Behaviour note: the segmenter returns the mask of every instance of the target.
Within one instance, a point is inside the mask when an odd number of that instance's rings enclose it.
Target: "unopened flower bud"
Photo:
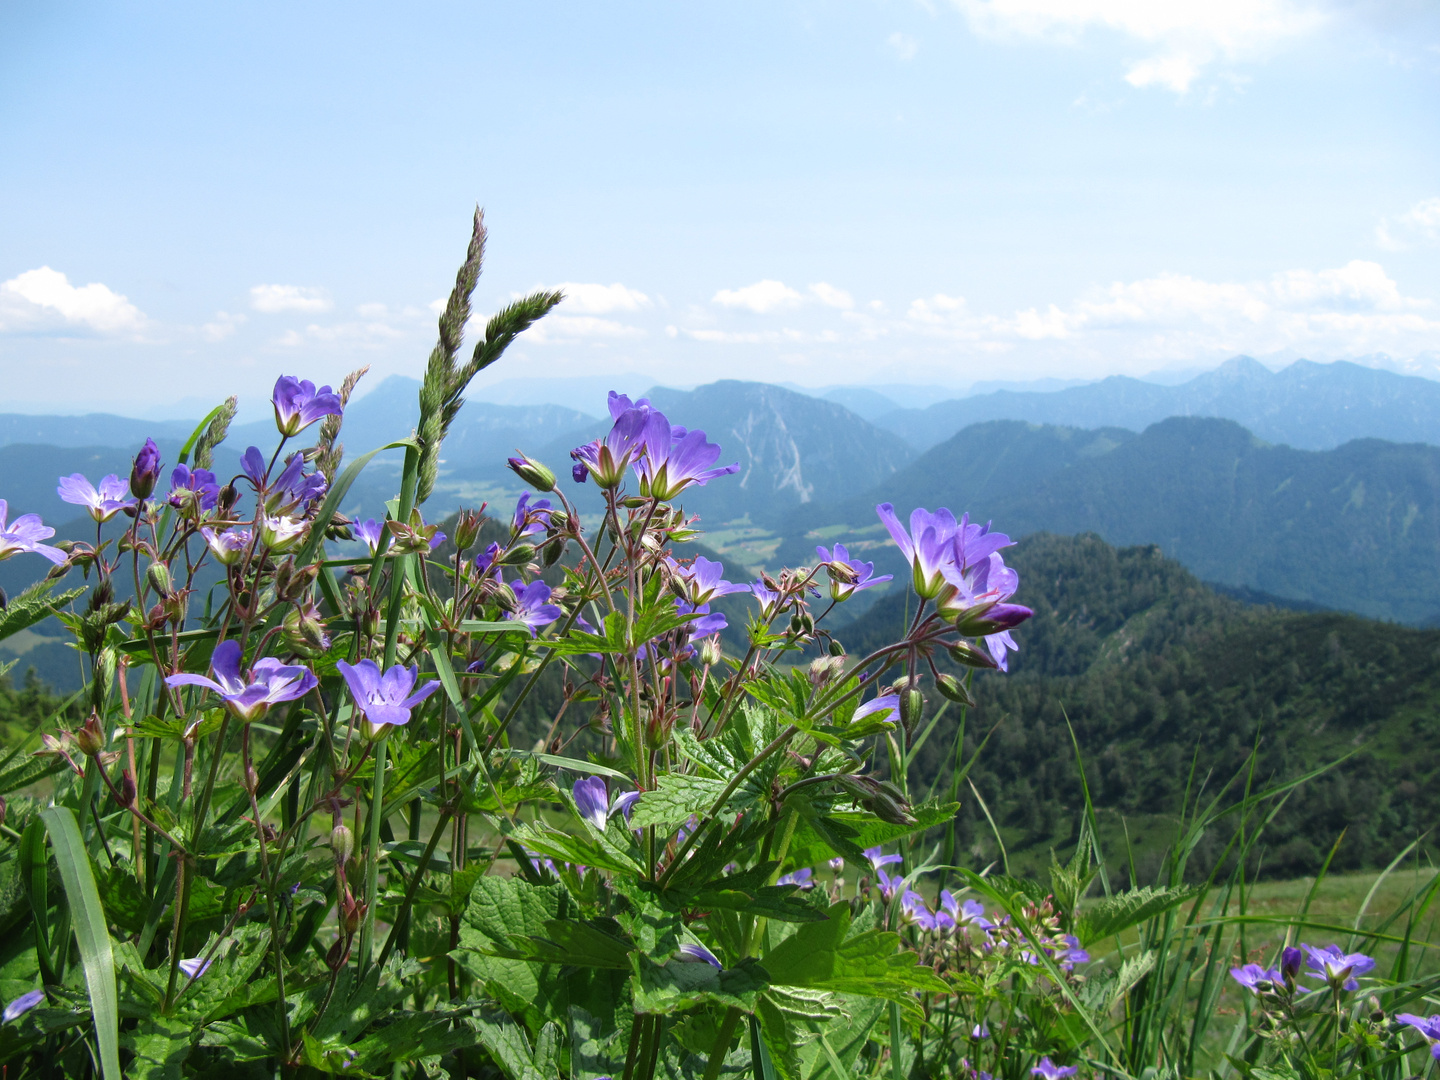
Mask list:
[[[533,546],[526,544],[516,544],[501,555],[499,561],[501,565],[521,565],[531,560],[535,550]]]
[[[997,664],[988,651],[979,648],[967,641],[957,641],[949,646],[949,655],[955,662],[968,667],[996,669]]]
[[[636,496],[629,496],[624,499],[620,500],[620,505],[628,509],[638,509],[649,505],[650,499],[644,496],[634,495]]]
[[[117,801],[121,807],[127,808],[133,805],[136,799],[137,789],[133,776],[127,770],[122,772],[121,783],[119,787]],[[112,793],[112,798],[116,797]]]
[[[354,852],[355,844],[355,838],[350,828],[342,824],[333,828],[330,839],[330,846],[336,862],[342,865],[349,861]]]
[[[164,563],[156,561],[149,564],[146,573],[147,580],[152,589],[162,597],[168,597],[171,593],[173,586],[172,579],[168,568]]]
[[[299,655],[311,657],[324,653],[330,647],[330,639],[325,629],[325,624],[317,608],[311,603],[301,608],[292,608],[284,618],[282,632],[287,645]]]
[[[160,457],[158,448],[152,439],[147,438],[143,447],[133,460],[132,471],[130,477],[130,491],[135,498],[143,501],[153,492],[160,472]]]
[[[975,707],[976,701],[962,681],[949,674],[941,674],[936,679],[936,687],[940,694],[950,701],[969,707]]]
[[[541,565],[547,568],[556,564],[563,554],[565,547],[565,540],[558,538],[547,542],[541,549]]]
[[[340,906],[341,925],[346,935],[353,935],[358,931],[364,919],[366,905],[355,900],[348,888]]]
[[[522,454],[518,457],[507,458],[508,467],[523,480],[541,492],[553,492],[556,481],[555,474],[547,467]]]
[[[833,638],[829,640],[828,650],[831,656],[838,657],[843,657],[847,654],[845,648],[839,640]]]
[[[809,666],[808,674],[811,683],[817,687],[822,686],[831,680],[843,667],[843,662],[841,658],[829,655],[814,658]]]
[[[249,764],[245,766],[244,775],[244,779],[246,790],[253,795],[258,790],[259,782],[258,774],[253,764]]]
[[[76,732],[74,738],[77,746],[81,752],[88,756],[97,756],[104,748],[106,744],[105,734],[97,714],[92,713],[81,728]]]
[[[233,484],[228,483],[219,490],[217,506],[222,513],[227,513],[239,499],[239,491]]]
[[[723,650],[718,633],[703,639],[700,645],[700,661],[703,666],[713,667],[719,664],[723,657]]]
[[[900,692],[900,722],[908,736],[913,734],[923,714],[924,698],[920,690],[911,687]]]
[[[481,514],[471,510],[465,510],[458,515],[454,528],[454,541],[457,551],[465,551],[476,543],[480,533],[482,522]]]

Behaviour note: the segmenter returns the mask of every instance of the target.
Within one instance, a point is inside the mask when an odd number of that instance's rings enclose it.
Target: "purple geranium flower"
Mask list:
[[[1375,960],[1363,954],[1346,954],[1335,944],[1320,949],[1302,943],[1301,947],[1308,955],[1307,965],[1310,969],[1310,977],[1323,979],[1334,989],[1355,990],[1359,987],[1354,976],[1365,975],[1375,967]]]
[[[864,703],[857,708],[851,718],[852,723],[857,722],[863,718],[878,713],[890,713],[886,719],[893,721],[898,717],[899,703],[899,695],[892,693],[878,696]]]
[[[265,516],[261,521],[260,542],[274,553],[282,553],[296,546],[302,538],[308,526],[306,521],[282,515],[282,516]]]
[[[317,685],[317,679],[310,670],[302,666],[283,665],[277,658],[266,657],[254,662],[248,677],[241,673],[242,648],[239,641],[231,639],[216,646],[211,659],[211,671],[215,678],[185,673],[170,676],[165,679],[167,686],[194,685],[210,689],[220,696],[232,713],[247,723],[264,715],[271,705],[298,699]]]
[[[639,790],[620,793],[611,798],[607,791],[605,781],[597,776],[588,776],[576,782],[571,789],[577,810],[582,818],[600,832],[604,832],[609,817],[620,811],[627,820],[634,804],[640,797]]]
[[[751,591],[751,585],[731,583],[722,579],[724,568],[722,564],[699,555],[688,568],[670,559],[666,560],[672,575],[671,584],[691,604],[706,604],[713,599],[736,593]]]
[[[309,380],[299,380],[291,376],[281,376],[276,382],[272,396],[276,426],[283,436],[292,437],[316,421],[326,416],[342,414],[343,408],[340,398],[328,385],[317,389]]]
[[[105,475],[98,486],[93,485],[82,474],[77,473],[59,479],[57,493],[64,502],[86,507],[92,518],[99,523],[107,521],[122,509],[136,505],[136,499],[128,497],[128,483],[114,474]]]
[[[808,867],[798,869],[780,877],[775,884],[779,886],[796,886],[803,890],[809,890],[814,887],[813,876],[813,869]]]
[[[972,1027],[971,1038],[975,1040],[985,1040],[990,1038],[991,1034],[990,1030],[985,1022],[982,1020]]]
[[[1440,1061],[1440,1015],[1434,1015],[1427,1018],[1413,1014],[1402,1013],[1395,1015],[1394,1019],[1401,1023],[1412,1027],[1430,1044],[1432,1057]],[[9,1019],[8,1008],[5,1019]]]
[[[531,493],[525,492],[519,497],[512,523],[513,534],[517,539],[548,532],[551,522],[552,506],[549,500],[538,499],[531,503]]]
[[[299,508],[306,508],[323,497],[329,485],[323,474],[317,471],[308,475],[304,473],[305,455],[298,452],[287,457],[284,469],[269,485],[264,498],[265,509],[272,514],[288,514]]]
[[[1043,1056],[1040,1061],[1031,1071],[1031,1075],[1041,1077],[1045,1080],[1058,1080],[1062,1078],[1075,1075],[1078,1070],[1078,1066],[1056,1066],[1048,1056]]]
[[[830,581],[832,599],[843,602],[856,592],[893,580],[893,575],[873,576],[874,564],[850,559],[847,547],[837,543],[832,550],[818,545],[816,549],[817,554],[826,566]]]
[[[182,959],[177,962],[177,968],[189,978],[193,980],[204,974],[212,964],[213,960],[201,957]]]
[[[185,509],[193,505],[204,511],[212,510],[218,502],[220,487],[213,472],[200,468],[193,468],[181,463],[172,471],[170,491],[168,497],[169,504],[178,509]]]
[[[607,489],[619,486],[631,460],[646,449],[647,434],[652,432],[658,438],[662,432],[668,438],[670,427],[664,416],[651,408],[647,399],[641,399],[632,406],[628,397],[611,391],[609,398],[609,408],[614,421],[611,431],[603,438],[571,450],[571,457],[576,463],[572,471],[575,481],[583,483],[592,473],[598,485]]]
[[[707,948],[701,944],[693,942],[683,942],[678,949],[679,956],[690,961],[707,963],[718,969],[722,970],[723,966],[718,958]]]
[[[35,514],[24,514],[7,526],[8,503],[0,498],[0,562],[18,553],[37,553],[57,565],[64,563],[67,558],[66,554],[57,548],[39,542],[54,536],[55,530],[44,525],[41,518]]]
[[[926,903],[923,896],[914,890],[906,889],[902,895],[901,904],[902,915],[914,922],[921,928],[927,930],[936,930],[938,925],[935,915]]]
[[[217,561],[223,565],[232,565],[240,561],[251,542],[253,536],[250,530],[234,529],[219,533],[207,526],[200,529]]]
[[[130,478],[130,492],[138,499],[147,499],[153,491],[158,480],[160,468],[160,453],[153,439],[147,438],[142,448],[133,460]]]
[[[707,442],[704,431],[696,430],[672,429],[662,414],[656,412],[645,428],[643,456],[634,464],[641,481],[641,493],[662,501],[669,501],[691,485],[705,486],[710,479],[739,472],[739,462],[727,466],[711,468],[721,452],[719,445]]]
[[[28,992],[13,1000],[7,1004],[0,1019],[7,1023],[13,1021],[43,1002],[45,998],[44,991],[36,989]]]
[[[876,869],[877,882],[882,896],[887,902],[892,899],[896,891],[904,886],[904,877],[898,874],[893,876],[889,875],[884,869]]]
[[[364,542],[369,550],[373,555],[377,549],[384,530],[384,522],[372,518],[357,522],[351,528],[352,536],[357,540]]]
[[[241,456],[241,470],[258,492],[266,487],[268,473],[268,465],[262,453],[257,446],[249,446]]]
[[[870,863],[872,871],[878,871],[883,866],[901,862],[903,857],[899,854],[885,854],[880,846],[864,849],[863,853]]]
[[[492,541],[475,559],[475,567],[482,577],[489,576],[497,581],[501,580],[501,568],[497,561],[504,550],[500,544]]]
[[[1299,947],[1287,946],[1282,949],[1280,970],[1285,979],[1293,982],[1298,976],[1301,970],[1304,953]]]
[[[947,571],[953,573],[956,559],[954,540],[958,524],[952,513],[944,507],[934,513],[919,507],[911,513],[909,533],[900,523],[890,502],[877,505],[876,512],[912,568],[912,580],[917,595],[926,600],[937,598],[946,587]]]
[[[1076,964],[1088,962],[1091,958],[1089,953],[1082,947],[1078,938],[1073,935],[1063,935],[1062,940],[1065,946],[1055,954],[1055,958],[1063,971],[1071,971]]]
[[[551,588],[540,579],[527,584],[516,582],[511,584],[517,603],[515,611],[505,613],[505,619],[522,622],[534,638],[537,628],[556,622],[564,613],[559,606],[549,603]]]
[[[761,619],[767,621],[774,618],[778,611],[781,597],[779,593],[771,589],[762,581],[756,581],[747,587],[759,601],[761,606]]]
[[[1278,988],[1284,985],[1284,977],[1278,969],[1267,969],[1257,964],[1251,963],[1243,966],[1230,969],[1230,973],[1236,982],[1257,994],[1262,992],[1261,983],[1267,983],[1271,985],[1262,989]]]
[[[994,928],[994,924],[986,918],[983,906],[979,901],[970,898],[961,903],[947,890],[942,890],[940,897],[942,907],[948,912],[957,926],[963,927],[972,925],[987,933]]]
[[[723,630],[729,625],[723,613],[712,613],[709,604],[693,605],[678,599],[675,602],[677,612],[682,615],[689,615],[693,614],[698,616],[685,624],[681,629],[685,637],[703,637]]]
[[[406,725],[411,717],[411,710],[425,700],[439,688],[439,682],[434,679],[415,689],[419,666],[406,667],[397,663],[383,673],[374,660],[365,659],[354,665],[341,660],[336,665],[349,687],[357,708],[378,731],[386,726]]]

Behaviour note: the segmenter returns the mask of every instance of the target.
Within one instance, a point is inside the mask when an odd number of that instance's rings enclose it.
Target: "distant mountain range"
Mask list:
[[[1342,362],[1322,364],[1301,360],[1275,373],[1249,357],[1237,357],[1180,385],[1166,386],[1122,376],[1051,392],[1004,390],[943,402],[924,409],[903,409],[876,417],[876,423],[920,449],[927,449],[973,423],[1007,419],[1089,428],[1118,427],[1138,431],[1172,415],[1232,419],[1265,440],[1304,449],[1330,449],[1352,439],[1370,437],[1402,442],[1440,442],[1440,382]]]

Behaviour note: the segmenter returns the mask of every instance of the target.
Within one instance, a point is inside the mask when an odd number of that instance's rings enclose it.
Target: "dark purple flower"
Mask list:
[[[1375,966],[1375,960],[1363,954],[1346,954],[1335,944],[1319,949],[1302,943],[1301,947],[1308,955],[1307,966],[1311,969],[1308,977],[1324,979],[1333,989],[1352,991],[1359,988],[1354,977],[1368,974]]]
[[[55,530],[44,525],[41,518],[35,514],[24,514],[7,526],[8,503],[0,498],[0,562],[19,553],[35,553],[41,555],[56,565],[63,564],[67,558],[66,554],[57,548],[39,542],[54,536]]]
[[[44,991],[36,989],[28,992],[18,997],[7,1004],[0,1019],[7,1023],[15,1020],[44,1001],[45,997]]]
[[[1091,958],[1089,953],[1082,947],[1078,938],[1073,935],[1063,935],[1062,940],[1065,946],[1055,954],[1055,958],[1062,970],[1071,971],[1076,964],[1089,962]]]
[[[1256,993],[1260,993],[1264,991],[1278,989],[1284,985],[1284,977],[1278,969],[1267,969],[1257,964],[1251,963],[1243,966],[1230,969],[1230,973],[1237,983]],[[1262,987],[1262,983],[1267,985]]]
[[[736,593],[751,591],[751,585],[737,584],[722,580],[724,565],[699,555],[688,568],[668,557],[666,561],[672,575],[672,585],[684,594],[684,599],[693,604],[706,604],[713,599]]]
[[[501,580],[501,567],[497,561],[504,550],[500,544],[492,541],[475,559],[475,565],[477,570],[482,577],[489,576],[497,581]]]
[[[317,678],[308,668],[282,664],[277,658],[265,657],[255,662],[247,678],[241,671],[242,648],[239,641],[232,639],[217,645],[211,657],[211,671],[215,678],[185,673],[170,676],[165,679],[167,686],[194,685],[210,689],[220,696],[232,713],[247,723],[264,715],[271,705],[298,699],[317,685]]]
[[[326,416],[342,414],[343,408],[339,395],[333,393],[330,386],[322,386],[317,390],[313,383],[307,380],[299,380],[291,376],[281,376],[275,385],[272,397],[276,425],[281,434],[287,437],[294,436],[314,422]]]
[[[1407,1013],[1395,1014],[1394,1019],[1402,1024],[1410,1026],[1416,1030],[1430,1045],[1432,1057],[1440,1061],[1440,1015],[1425,1017]],[[9,1019],[9,1012],[7,1008],[6,1019]]]
[[[562,616],[563,612],[559,606],[549,603],[551,589],[544,581],[537,580],[527,584],[516,582],[511,585],[517,601],[516,609],[505,614],[505,619],[521,622],[534,638],[537,629],[555,622]]]
[[[1031,1075],[1042,1077],[1042,1080],[1061,1080],[1061,1078],[1072,1076],[1078,1072],[1078,1066],[1056,1066],[1048,1056],[1043,1056],[1040,1061],[1031,1071]]]
[[[641,493],[662,501],[669,501],[691,485],[706,485],[710,479],[738,472],[739,463],[716,468],[712,467],[720,453],[720,447],[707,441],[703,431],[690,430],[677,437],[664,416],[657,412],[645,428],[643,456],[634,464],[641,481]]]
[[[776,883],[779,886],[793,885],[798,887],[802,890],[809,890],[814,887],[813,876],[813,869],[808,867],[796,870],[779,878]]]
[[[372,555],[376,552],[382,535],[384,531],[384,522],[372,518],[355,523],[351,529],[352,534],[355,539],[364,542]]]
[[[512,523],[512,534],[517,539],[548,532],[551,522],[552,506],[549,500],[539,499],[530,504],[531,494],[527,491],[519,497]]]
[[[1286,980],[1292,982],[1297,978],[1301,970],[1304,954],[1300,948],[1292,946],[1287,946],[1282,949],[1280,971]]]
[[[249,446],[243,454],[241,460],[242,471],[251,482],[257,491],[263,490],[266,486],[268,467],[266,460],[258,447]]]
[[[937,598],[946,586],[946,571],[953,571],[956,558],[954,540],[958,525],[952,513],[943,508],[934,513],[919,507],[911,513],[909,533],[897,519],[892,504],[882,503],[876,507],[877,514],[912,568],[912,582],[918,596],[927,600]]]
[[[86,507],[92,518],[99,523],[107,521],[122,509],[136,505],[136,500],[128,497],[128,484],[114,474],[106,475],[97,486],[93,485],[82,475],[78,473],[60,478],[57,493],[64,502]]]
[[[708,604],[693,605],[677,599],[675,605],[678,613],[682,615],[694,614],[698,616],[685,624],[682,630],[687,637],[703,637],[727,628],[728,623],[723,613],[712,613]]]
[[[573,471],[576,482],[583,482],[592,473],[599,487],[610,489],[619,486],[632,459],[644,451],[648,436],[660,437],[662,430],[668,438],[670,427],[665,417],[651,408],[645,398],[631,406],[628,398],[611,391],[609,404],[614,423],[606,438],[572,449],[571,456],[577,464]]]
[[[383,733],[383,727],[403,725],[410,721],[412,709],[424,701],[440,687],[439,681],[433,680],[416,689],[418,666],[407,667],[397,664],[383,672],[373,659],[365,659],[354,665],[340,660],[336,665],[349,687],[357,708],[375,728],[377,734]]]
[[[605,781],[597,776],[588,776],[576,782],[571,789],[577,810],[582,818],[600,832],[604,832],[609,818],[616,812],[623,813],[627,820],[634,803],[640,796],[639,790],[620,793],[611,798],[607,791]]]
[[[847,547],[837,543],[832,550],[817,545],[816,552],[826,566],[830,581],[832,599],[843,602],[856,592],[893,580],[893,575],[873,576],[874,564],[850,559]]]
[[[213,472],[200,468],[193,468],[181,463],[172,471],[171,484],[168,500],[171,506],[181,510],[197,505],[201,511],[208,511],[214,508],[218,501],[220,487]]]
[[[718,958],[707,948],[701,944],[693,942],[685,942],[680,945],[678,952],[680,957],[690,961],[707,963],[718,969],[722,970],[723,966]]]
[[[133,460],[130,478],[130,493],[140,500],[146,499],[153,491],[158,480],[160,468],[160,453],[153,439],[147,438],[142,448]]]
[[[304,473],[305,458],[303,453],[296,452],[287,457],[284,469],[269,485],[264,498],[265,509],[272,514],[283,514],[306,508],[323,497],[329,485],[323,474],[318,471],[308,475]]]

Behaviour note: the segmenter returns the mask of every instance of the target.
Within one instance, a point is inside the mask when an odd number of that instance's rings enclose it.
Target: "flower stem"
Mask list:
[[[358,970],[361,977],[365,975],[370,965],[374,934],[375,913],[378,888],[378,861],[384,788],[384,775],[387,759],[386,741],[382,739],[375,743],[374,756],[374,775],[370,809],[368,819],[368,836],[366,866],[365,897],[366,910],[363,919],[359,945]]]

